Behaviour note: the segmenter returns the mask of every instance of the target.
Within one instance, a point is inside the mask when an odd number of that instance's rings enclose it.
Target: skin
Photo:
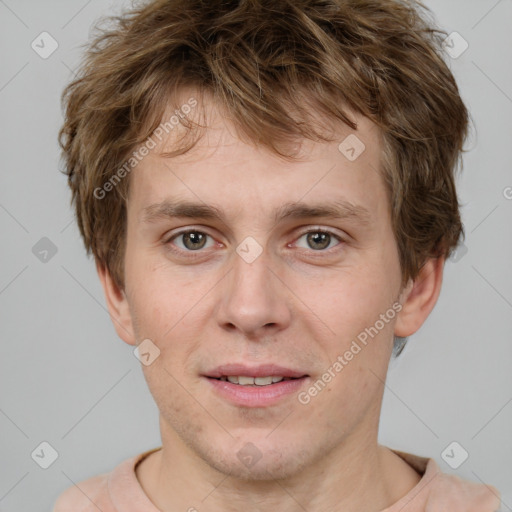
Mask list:
[[[394,336],[410,336],[422,325],[436,303],[441,287],[444,259],[428,260],[417,279],[400,289],[401,272],[385,188],[378,170],[381,150],[379,131],[369,120],[356,115],[357,134],[367,148],[353,163],[340,153],[337,145],[352,132],[344,125],[337,126],[335,143],[301,142],[301,162],[289,162],[240,138],[212,102],[208,107],[208,130],[191,152],[171,159],[161,157],[158,152],[173,145],[171,136],[153,150],[130,174],[124,290],[117,289],[105,267],[97,266],[114,326],[122,340],[133,346],[148,338],[160,349],[160,356],[142,370],[160,412],[162,449],[150,455],[137,468],[137,477],[151,501],[162,511],[197,509],[203,511],[237,510],[326,511],[382,510],[396,502],[418,483],[420,475],[394,453],[376,442],[385,379]],[[271,406],[252,408],[237,406],[218,396],[201,374],[218,365],[228,363],[260,364],[268,361],[303,371],[311,377],[305,391],[347,350],[359,333],[371,326],[398,300],[403,309],[307,404],[301,404],[294,393]],[[275,223],[271,211],[286,202],[327,203],[341,198],[368,209],[370,222],[364,225],[348,219],[289,219]],[[223,210],[227,221],[167,217],[151,223],[142,222],[144,207],[172,197],[214,205]],[[263,253],[250,265],[236,253],[237,246],[250,235],[262,246]],[[168,241],[179,230],[192,227],[207,235],[205,246],[195,251],[183,235]],[[249,442],[255,445],[262,457],[251,469],[243,465],[236,454]],[[320,228],[334,233],[320,250],[304,233]]]

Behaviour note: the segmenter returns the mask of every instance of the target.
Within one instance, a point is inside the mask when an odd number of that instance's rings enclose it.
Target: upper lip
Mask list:
[[[217,367],[212,370],[205,373],[205,377],[218,378],[225,376],[237,376],[258,377],[277,376],[293,378],[299,378],[307,375],[307,373],[273,364],[268,364],[253,366],[242,364],[226,364]]]

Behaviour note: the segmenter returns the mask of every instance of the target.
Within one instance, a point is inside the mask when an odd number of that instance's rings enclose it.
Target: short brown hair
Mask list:
[[[316,111],[327,119],[342,122],[356,130],[347,110],[358,112],[373,121],[381,129],[383,144],[381,170],[390,202],[391,220],[398,247],[403,285],[416,276],[428,257],[449,257],[463,232],[455,186],[455,173],[467,134],[468,114],[450,70],[443,59],[442,39],[446,34],[427,20],[428,9],[419,2],[395,0],[154,0],[135,7],[121,15],[107,18],[114,25],[101,31],[89,45],[76,79],[67,86],[62,95],[66,118],[58,136],[79,227],[88,253],[108,269],[118,287],[124,288],[124,252],[126,232],[126,202],[129,180],[124,178],[100,201],[93,192],[110,180],[136,147],[148,138],[158,126],[167,105],[175,100],[179,91],[191,87],[210,96],[222,107],[241,134],[285,158],[293,158],[285,148],[288,141],[301,138],[319,141],[331,140],[312,119],[303,99],[314,103]],[[174,154],[189,150],[191,143]]]

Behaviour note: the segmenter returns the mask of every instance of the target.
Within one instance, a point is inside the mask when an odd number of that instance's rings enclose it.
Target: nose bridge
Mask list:
[[[273,260],[259,243],[249,237],[240,243],[233,255],[232,269],[222,292],[221,306],[218,312],[218,321],[225,326],[229,325],[231,329],[236,328],[246,334],[251,334],[264,327],[283,328],[289,321],[289,313],[286,298],[281,281],[274,275]]]

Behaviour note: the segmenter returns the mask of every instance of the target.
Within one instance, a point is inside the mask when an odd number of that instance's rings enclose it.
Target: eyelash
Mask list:
[[[213,238],[211,235],[198,229],[186,229],[173,234],[173,235],[164,239],[163,244],[168,247],[174,253],[181,255],[186,252],[187,257],[201,257],[202,250],[198,249],[197,251],[187,250],[177,248],[171,244],[173,240],[183,235],[191,233],[199,233],[207,236]],[[310,233],[321,234],[326,234],[338,240],[341,244],[346,241],[333,231],[319,228],[315,228],[303,232],[298,236],[297,240]],[[319,250],[316,251],[312,249],[308,251],[315,253],[329,253],[338,246],[327,249]],[[193,255],[193,253],[198,253],[197,255]],[[307,248],[302,250],[308,250]]]

